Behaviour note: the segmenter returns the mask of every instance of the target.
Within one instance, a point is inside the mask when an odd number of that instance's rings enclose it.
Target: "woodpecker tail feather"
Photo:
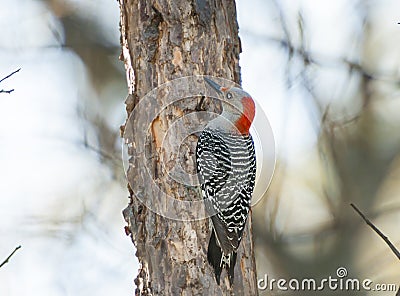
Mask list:
[[[234,269],[236,262],[237,254],[236,252],[232,252],[229,257],[230,263],[228,268],[228,272],[229,278],[230,286],[232,286],[234,278]]]
[[[233,251],[233,252],[227,255],[224,254],[221,249],[218,245],[214,231],[212,231],[211,237],[209,242],[208,249],[207,257],[209,264],[213,267],[217,284],[220,285],[220,279],[222,268],[226,267],[228,273],[230,285],[232,286],[234,277],[234,268],[236,263],[237,253]]]
[[[222,269],[221,263],[222,255],[222,251],[220,247],[217,244],[215,233],[213,230],[212,232],[208,247],[207,259],[210,265],[213,267],[215,275],[216,280],[219,286],[220,282],[220,277]]]

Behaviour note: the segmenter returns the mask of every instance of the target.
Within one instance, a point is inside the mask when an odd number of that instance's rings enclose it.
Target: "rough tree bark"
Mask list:
[[[151,90],[163,83],[179,77],[191,75],[213,75],[240,82],[239,54],[241,50],[236,17],[236,9],[234,0],[119,0],[122,56],[126,69],[129,91],[126,107],[128,117],[143,96]],[[209,236],[209,219],[194,221],[179,221],[166,218],[151,211],[138,200],[135,194],[128,185],[130,193],[130,203],[124,211],[124,217],[128,224],[127,229],[137,250],[136,254],[140,264],[139,273],[136,279],[136,295],[257,295],[256,274],[250,217],[239,251],[235,272],[234,288],[229,288],[226,272],[223,272],[220,287],[216,283],[213,272],[207,261],[206,255]],[[147,165],[152,168],[154,176],[168,192],[177,198],[198,199],[198,191],[178,184],[172,185],[165,180],[162,167],[163,155],[174,153],[175,148],[167,142],[160,148],[159,139],[178,117],[188,112],[195,111],[198,102],[191,104],[186,102],[177,104],[169,111],[158,116],[152,123],[149,141],[146,147],[152,156]],[[135,163],[135,159],[130,159],[133,164],[128,170],[128,182],[145,182],[138,168],[141,164]],[[188,167],[194,168],[193,152],[197,139],[189,137],[190,149],[186,153]],[[218,104],[209,99],[207,109],[218,110]],[[133,136],[133,142],[145,141]],[[163,104],[155,98],[153,104]],[[146,198],[146,188],[142,197]]]

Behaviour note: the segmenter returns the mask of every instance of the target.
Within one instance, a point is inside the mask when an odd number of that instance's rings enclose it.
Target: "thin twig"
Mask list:
[[[17,246],[11,254],[0,264],[0,268],[7,263],[8,263],[8,262],[13,255],[14,255],[17,250],[21,248],[21,246]]]
[[[383,239],[400,261],[400,253],[399,251],[388,238],[388,237],[383,234],[373,223],[368,220],[365,216],[355,205],[351,203],[351,207],[358,213],[367,224],[369,226]]]
[[[16,70],[5,77],[1,79],[0,78],[0,83],[5,80],[12,76],[13,75],[21,70],[21,68],[20,68]],[[2,89],[1,91],[0,89],[0,93],[7,93],[9,94],[14,91],[14,89],[6,90]]]
[[[1,91],[0,89],[0,93],[5,93],[9,94],[14,91],[14,89],[6,90],[2,89]]]
[[[0,83],[13,75],[21,70],[21,68],[20,68],[16,70],[10,74],[5,77],[1,79],[0,78]]]

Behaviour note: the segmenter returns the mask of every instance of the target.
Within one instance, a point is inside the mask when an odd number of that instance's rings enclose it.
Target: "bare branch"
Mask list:
[[[5,93],[9,94],[14,91],[14,89],[6,90],[2,89],[1,91],[0,89],[0,93]]]
[[[383,239],[400,261],[400,253],[399,251],[388,238],[388,237],[383,234],[372,222],[368,220],[365,216],[355,205],[351,203],[351,207],[358,213],[367,224],[369,226]]]
[[[10,258],[14,255],[17,250],[21,248],[21,245],[17,246],[11,254],[0,264],[0,268],[4,265],[9,262]]]
[[[10,74],[5,77],[1,79],[0,78],[0,83],[5,80],[12,76],[13,75],[21,70],[21,68],[20,68],[16,70]]]
[[[12,76],[13,75],[21,70],[21,68],[20,68],[16,70],[5,77],[1,79],[0,78],[0,83],[5,80]],[[9,94],[14,91],[14,89],[6,90],[2,89],[1,88],[0,93],[7,93]]]
[[[305,50],[303,46],[297,46],[289,40],[255,33],[251,31],[242,30],[248,35],[263,41],[268,42],[272,44],[276,44],[289,52],[290,57],[297,57],[303,60],[306,65],[311,64],[321,67],[330,67],[345,66],[351,72],[355,72],[368,79],[376,81],[381,81],[398,85],[400,81],[397,77],[394,79],[392,74],[368,69],[365,65],[347,58],[337,58],[322,53],[309,51]]]

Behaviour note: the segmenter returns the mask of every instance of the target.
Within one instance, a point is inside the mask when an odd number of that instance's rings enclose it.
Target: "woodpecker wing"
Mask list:
[[[201,184],[204,198],[215,196],[226,184],[227,181],[232,170],[229,152],[229,150],[225,142],[218,136],[206,130],[204,130],[200,137],[196,148],[197,164],[197,170],[199,174],[199,180]]]
[[[218,242],[225,255],[237,250],[240,242],[250,205],[251,195],[254,187],[255,159],[254,146],[250,135],[246,136],[230,135],[219,133],[205,129],[201,135],[198,142],[196,151],[197,157],[197,169],[199,174],[203,197],[205,201],[206,210],[211,217]]]

